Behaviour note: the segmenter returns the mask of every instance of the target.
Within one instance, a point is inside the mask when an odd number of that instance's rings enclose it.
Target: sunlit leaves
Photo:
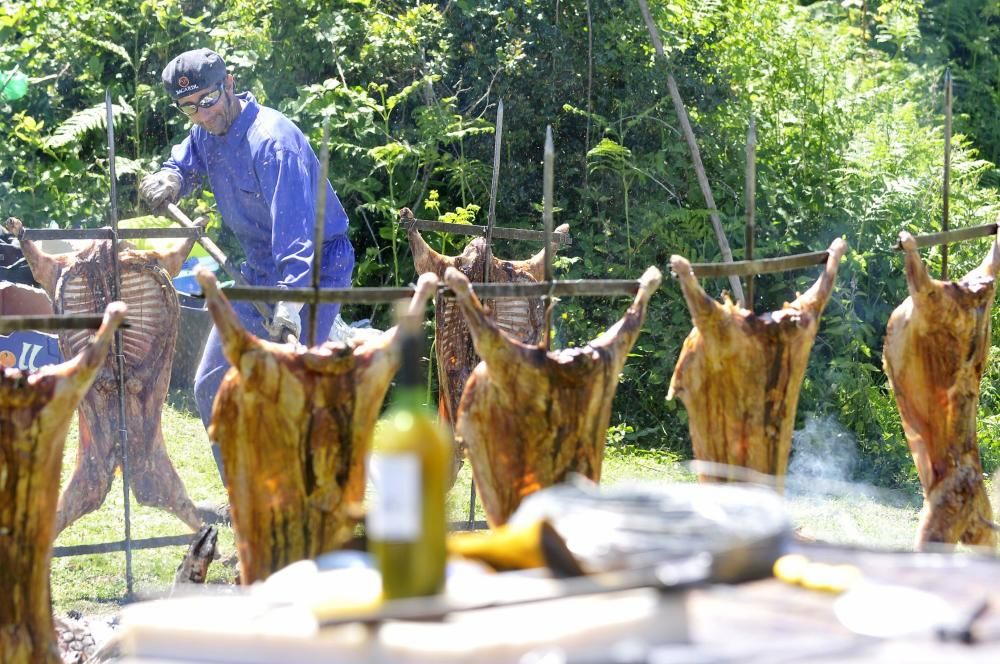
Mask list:
[[[60,124],[50,136],[45,139],[45,145],[50,148],[60,148],[72,143],[78,142],[82,137],[92,132],[105,129],[107,125],[106,107],[103,103],[77,112]],[[114,117],[135,115],[128,106],[112,105]]]

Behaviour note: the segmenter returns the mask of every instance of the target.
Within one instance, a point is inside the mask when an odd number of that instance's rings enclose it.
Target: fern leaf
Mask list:
[[[77,142],[91,131],[102,130],[106,129],[106,110],[104,104],[99,104],[90,108],[79,111],[58,126],[53,133],[44,140],[44,144],[51,149],[59,148]],[[113,116],[129,116],[134,114],[120,106],[112,105]]]
[[[104,40],[100,40],[85,33],[79,31],[79,35],[82,40],[96,47],[101,48],[117,55],[127,64],[135,70],[135,67],[131,57],[127,50],[118,44]]]

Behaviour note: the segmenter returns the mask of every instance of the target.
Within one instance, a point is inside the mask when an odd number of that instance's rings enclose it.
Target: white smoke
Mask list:
[[[860,462],[856,438],[831,416],[807,416],[804,428],[794,432],[791,457],[785,483],[786,506],[800,536],[829,542],[907,551],[912,545],[920,504],[919,497],[896,490],[884,489],[851,479]]]
[[[793,433],[792,451],[787,476],[789,488],[814,491],[851,481],[858,459],[857,442],[853,434],[840,425],[834,417],[809,415],[806,420],[805,426]]]

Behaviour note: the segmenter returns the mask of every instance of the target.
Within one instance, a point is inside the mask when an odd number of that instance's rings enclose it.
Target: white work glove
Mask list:
[[[302,328],[301,323],[300,312],[304,303],[279,301],[275,307],[273,316],[270,322],[267,326],[267,330],[273,340],[283,341],[279,336],[282,332],[282,330],[287,329],[299,340]]]
[[[177,203],[183,182],[181,176],[173,170],[163,169],[143,177],[139,187],[139,197],[148,205],[151,210],[156,211],[167,203]]]

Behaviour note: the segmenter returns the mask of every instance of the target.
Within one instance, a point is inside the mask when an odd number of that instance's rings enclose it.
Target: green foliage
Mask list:
[[[330,126],[330,177],[351,218],[351,238],[357,250],[357,286],[409,284],[416,277],[397,210],[405,205],[419,217],[482,224],[489,201],[496,106],[506,106],[495,217],[501,226],[540,229],[542,148],[546,125],[552,127],[556,148],[556,223],[569,222],[574,243],[556,259],[557,275],[568,278],[635,278],[650,264],[666,271],[673,253],[700,262],[722,259],[692,161],[642,18],[634,1],[466,0],[438,4],[383,0],[92,1],[8,0],[0,5],[0,71],[18,65],[33,81],[26,97],[0,106],[0,215],[17,214],[30,226],[104,223],[108,193],[103,101],[107,89],[114,96],[121,216],[139,215],[134,186],[187,131],[187,120],[172,108],[158,81],[162,66],[180,50],[208,45],[224,55],[240,87],[294,119],[319,149],[324,121]],[[992,222],[1000,211],[995,165],[1000,151],[997,123],[998,9],[988,0],[902,0],[790,3],[773,0],[651,0],[651,9],[695,134],[722,224],[737,260],[745,255],[745,147],[750,117],[756,121],[756,257],[771,257],[822,249],[839,236],[850,244],[803,383],[799,412],[832,414],[855,435],[866,462],[858,466],[874,482],[915,486],[915,473],[880,362],[888,314],[907,296],[900,256],[894,249],[899,231],[928,232],[940,229],[943,134],[942,75],[952,65],[956,79],[950,215],[952,228]],[[664,400],[674,363],[692,322],[677,287],[667,278],[650,305],[646,324],[622,373],[611,418],[611,449],[649,449],[687,458],[691,453],[684,406]],[[556,307],[556,346],[582,345],[622,317],[626,299],[565,297]],[[775,309],[812,284],[816,270],[757,277],[754,310]],[[984,460],[990,470],[1000,461],[994,362],[984,383],[980,417]],[[950,274],[959,275],[979,261],[986,243],[972,242],[950,247]],[[184,203],[220,227],[212,193],[203,191]],[[387,327],[390,308],[352,306],[344,311]],[[427,238],[442,253],[459,253],[467,238],[434,233]],[[538,245],[497,242],[498,256],[526,258]],[[211,231],[234,258],[240,249],[223,230]],[[933,272],[940,270],[941,250],[923,252]],[[723,279],[703,284],[714,297],[729,286]]]

